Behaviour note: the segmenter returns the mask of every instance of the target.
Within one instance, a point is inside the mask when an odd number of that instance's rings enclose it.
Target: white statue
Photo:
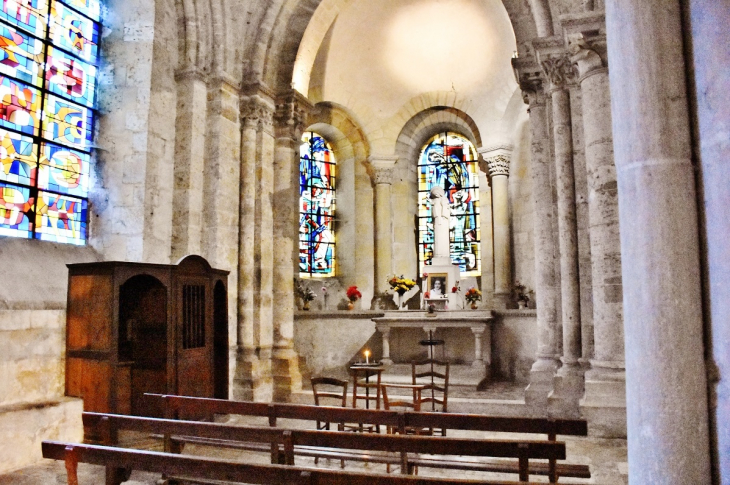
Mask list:
[[[450,224],[450,216],[451,212],[449,202],[443,190],[440,186],[434,186],[430,191],[429,197],[431,200],[432,213],[434,229],[434,249],[433,264],[448,264],[450,260],[449,232]]]

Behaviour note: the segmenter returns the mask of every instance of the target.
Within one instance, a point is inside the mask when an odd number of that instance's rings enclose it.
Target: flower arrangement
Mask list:
[[[515,297],[516,301],[523,301],[527,304],[530,300],[529,293],[530,292],[527,288],[526,285],[522,284],[518,279],[515,283],[514,288]]]
[[[346,291],[346,295],[348,299],[350,302],[354,302],[363,297],[362,296],[361,292],[358,290],[357,286],[349,286]]]
[[[424,298],[427,299],[431,298],[430,297],[430,292],[428,291],[427,290],[424,294]]]
[[[399,276],[393,276],[388,278],[388,282],[392,290],[402,295],[416,285],[415,281],[410,279],[406,279],[403,275]]]
[[[470,287],[467,291],[464,296],[467,302],[472,303],[474,303],[481,300],[481,296],[482,294],[480,290],[474,287]]]
[[[316,298],[316,294],[312,290],[312,289],[303,285],[301,281],[297,280],[296,283],[296,291],[298,296],[305,302],[309,302]]]

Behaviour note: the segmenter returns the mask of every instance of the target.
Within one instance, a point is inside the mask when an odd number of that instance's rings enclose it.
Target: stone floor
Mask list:
[[[559,483],[574,484],[628,485],[627,449],[626,440],[571,437],[558,437],[567,443],[567,463],[588,464],[591,470],[592,478],[588,480],[562,478]],[[64,463],[49,460],[34,466],[0,476],[0,485],[46,485],[67,484]],[[468,399],[475,405],[481,400],[491,402],[500,398],[514,402],[519,400],[522,387],[503,383],[494,383],[483,391],[464,394],[461,398]],[[268,463],[269,455],[204,447],[187,447],[186,452],[202,455],[233,459],[244,459],[249,462]],[[423,469],[418,470],[420,476],[452,476],[462,478],[488,478],[494,480],[517,480],[516,475],[457,471],[459,472]],[[544,439],[544,435],[535,435],[457,431],[450,431],[448,436],[461,437],[507,439]],[[79,485],[100,485],[104,483],[103,467],[79,464]],[[134,471],[126,485],[153,485],[159,479],[158,475]],[[385,465],[347,462],[346,469],[380,473],[385,473]],[[232,424],[252,424],[266,426],[266,420],[232,418],[228,420]],[[320,460],[319,466],[328,468],[339,469],[340,464],[339,460]],[[314,467],[313,458],[297,458],[297,465]],[[282,420],[281,426],[302,427],[302,422]],[[531,476],[532,481],[547,484],[547,478]]]

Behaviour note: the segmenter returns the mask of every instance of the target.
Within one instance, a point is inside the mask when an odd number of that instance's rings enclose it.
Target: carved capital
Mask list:
[[[571,56],[571,62],[577,66],[578,73],[580,77],[579,82],[593,74],[606,71],[606,67],[602,58],[597,49],[590,45],[583,39],[577,39],[569,45],[569,52]]]
[[[367,162],[370,169],[372,179],[375,185],[384,184],[391,185],[393,181],[393,171],[397,158],[371,157]]]
[[[271,132],[273,128],[273,121],[275,109],[273,102],[257,94],[241,97],[241,118],[243,129],[260,129]]]
[[[506,155],[500,154],[485,159],[488,169],[489,176],[492,177],[499,175],[509,176],[509,170],[510,158]]]
[[[577,74],[569,56],[566,52],[564,55],[548,56],[541,60],[541,66],[546,76],[550,83],[551,90],[567,88],[568,84],[574,83],[577,79]]]
[[[290,92],[278,97],[276,104],[276,110],[275,117],[277,137],[282,137],[289,138],[295,141],[299,140],[305,128],[307,118],[312,108],[312,104],[303,95],[292,89]]]

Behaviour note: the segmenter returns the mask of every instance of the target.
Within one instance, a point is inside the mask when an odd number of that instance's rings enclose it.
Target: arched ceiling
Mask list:
[[[323,0],[311,19],[300,44],[293,71],[293,87],[313,100],[338,103],[352,112],[372,140],[375,152],[387,152],[394,149],[399,130],[409,118],[420,110],[436,106],[458,107],[468,113],[487,136],[502,138],[509,129],[500,125],[509,102],[517,88],[509,60],[517,49],[513,30],[507,11],[500,0]],[[424,106],[414,106],[413,99],[428,99]]]

